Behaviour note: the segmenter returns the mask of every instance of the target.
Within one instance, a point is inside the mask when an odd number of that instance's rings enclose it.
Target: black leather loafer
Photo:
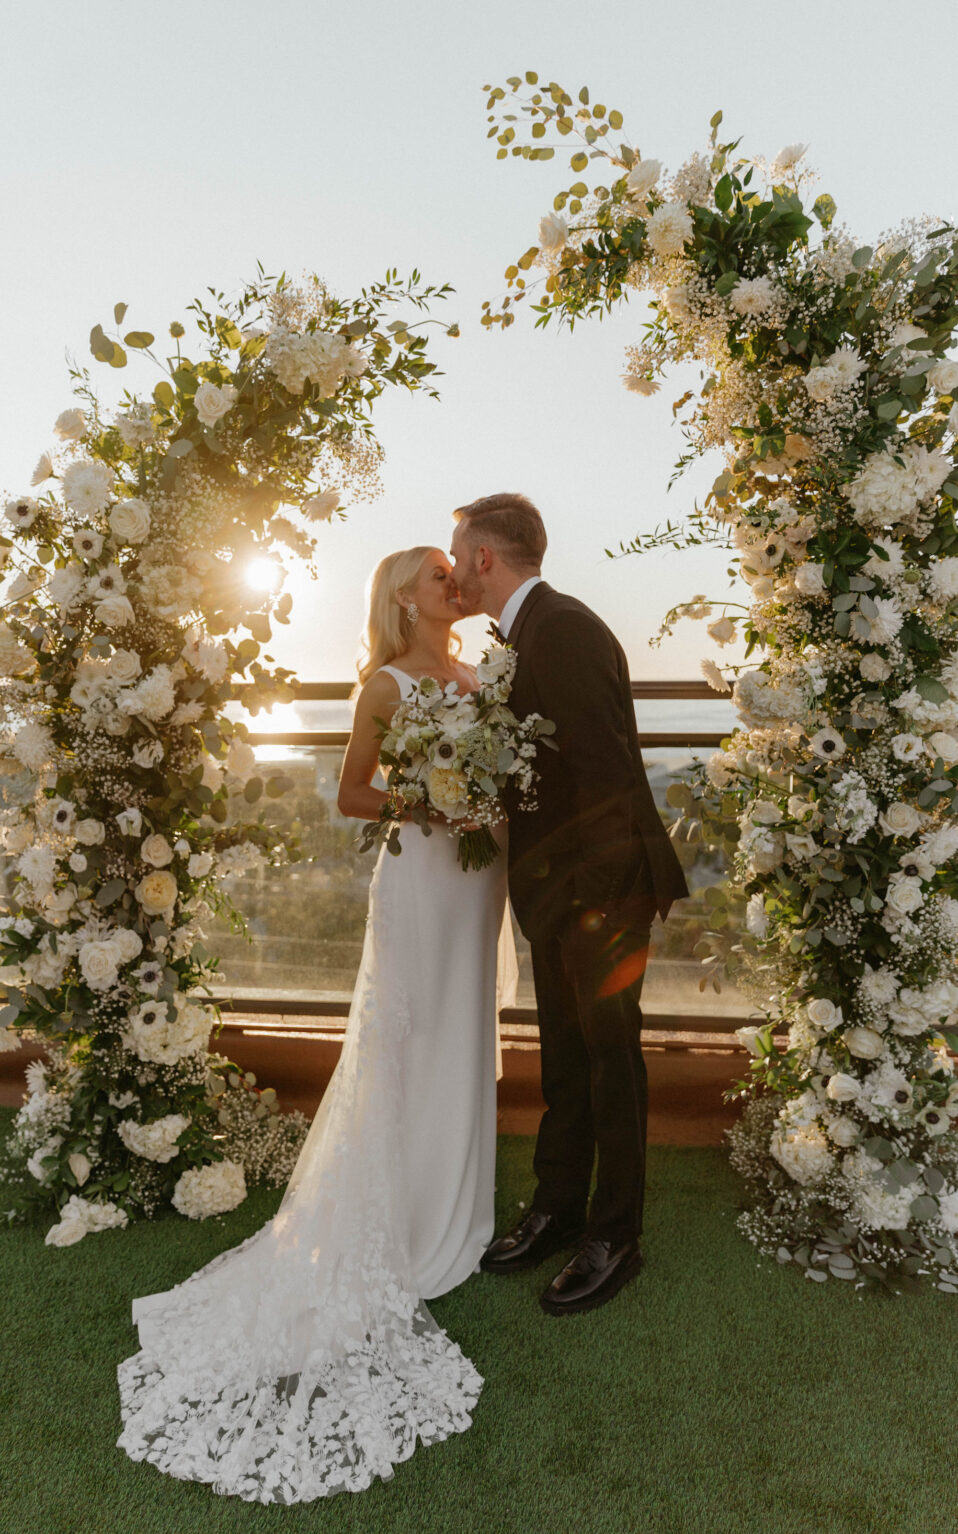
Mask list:
[[[565,1224],[552,1215],[543,1214],[533,1210],[528,1213],[507,1233],[493,1241],[480,1259],[479,1268],[486,1273],[503,1274],[534,1268],[548,1257],[580,1240],[583,1226]]]
[[[633,1239],[624,1243],[616,1243],[596,1238],[589,1238],[583,1242],[571,1260],[560,1272],[541,1296],[540,1303],[547,1313],[555,1316],[585,1312],[597,1308],[612,1299],[643,1267],[643,1257],[637,1241]]]

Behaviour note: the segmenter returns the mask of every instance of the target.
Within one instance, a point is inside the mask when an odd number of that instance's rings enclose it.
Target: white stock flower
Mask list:
[[[228,384],[220,387],[208,381],[203,381],[197,390],[194,400],[197,415],[202,424],[208,427],[213,427],[226,414],[232,409],[237,397],[237,392],[234,386]]]
[[[540,221],[538,231],[538,239],[539,245],[546,255],[555,256],[562,250],[568,241],[569,233],[569,226],[561,214],[554,212],[549,212]]]
[[[650,249],[658,256],[667,256],[680,254],[693,232],[693,221],[685,205],[676,201],[663,204],[652,213],[647,226],[647,238]]]
[[[64,472],[62,479],[62,491],[66,503],[80,516],[94,516],[105,510],[114,494],[114,474],[107,464],[90,459],[79,459],[70,465]]]

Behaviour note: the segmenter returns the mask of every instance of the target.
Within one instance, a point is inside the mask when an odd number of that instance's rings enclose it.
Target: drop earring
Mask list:
[[[417,604],[413,602],[408,605],[406,609],[408,619],[411,625],[415,626],[419,619],[420,615],[420,611]]]

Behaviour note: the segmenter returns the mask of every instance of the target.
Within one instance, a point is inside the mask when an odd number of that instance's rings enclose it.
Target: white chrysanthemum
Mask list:
[[[686,206],[680,203],[671,202],[663,204],[652,213],[647,226],[647,238],[650,249],[658,256],[668,256],[680,254],[693,232],[693,222]]]
[[[73,463],[65,470],[62,480],[62,490],[65,501],[79,516],[90,517],[95,516],[105,510],[114,494],[114,478],[112,470],[104,463],[88,459],[80,459]]]
[[[54,740],[49,730],[35,722],[28,722],[20,727],[14,737],[11,748],[12,754],[22,765],[35,772],[39,772],[53,759],[56,749]]]
[[[896,638],[904,622],[904,614],[896,602],[890,598],[876,597],[872,600],[876,611],[869,620],[870,629],[869,637],[872,643],[886,645]]]
[[[766,276],[762,275],[754,278],[741,278],[731,292],[729,302],[734,312],[744,318],[760,320],[772,313],[776,308],[779,297],[779,288]]]
[[[117,1126],[117,1132],[124,1145],[136,1155],[155,1163],[164,1164],[175,1158],[179,1152],[177,1141],[190,1124],[190,1118],[181,1114],[171,1114],[145,1124],[130,1119],[121,1121]]]
[[[117,708],[125,714],[157,721],[165,717],[175,705],[175,689],[170,668],[165,665],[158,665],[135,686],[117,694]]]
[[[47,591],[52,601],[60,608],[61,612],[67,612],[78,603],[85,588],[85,572],[78,563],[71,561],[66,565],[53,571],[48,580]]]
[[[569,229],[567,222],[561,214],[551,211],[540,220],[538,231],[538,239],[539,245],[546,255],[555,256],[562,250],[568,241]]]
[[[52,458],[49,453],[44,452],[39,457],[31,478],[31,486],[36,486],[48,480],[53,474],[54,467]]]
[[[226,1212],[238,1206],[246,1198],[245,1176],[241,1165],[230,1160],[187,1170],[178,1180],[172,1196],[173,1205],[182,1214],[192,1219],[203,1219]]]
[[[634,392],[644,397],[650,397],[660,390],[660,382],[644,374],[630,373],[622,374],[623,381],[627,390]]]
[[[746,926],[749,933],[757,939],[762,940],[767,936],[769,924],[765,909],[764,895],[760,891],[749,898],[746,908]]]

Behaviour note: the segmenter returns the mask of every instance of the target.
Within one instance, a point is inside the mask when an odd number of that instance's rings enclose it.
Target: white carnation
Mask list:
[[[670,202],[662,205],[652,213],[647,226],[647,236],[649,247],[658,256],[667,256],[680,254],[693,232],[693,222],[685,204]]]

